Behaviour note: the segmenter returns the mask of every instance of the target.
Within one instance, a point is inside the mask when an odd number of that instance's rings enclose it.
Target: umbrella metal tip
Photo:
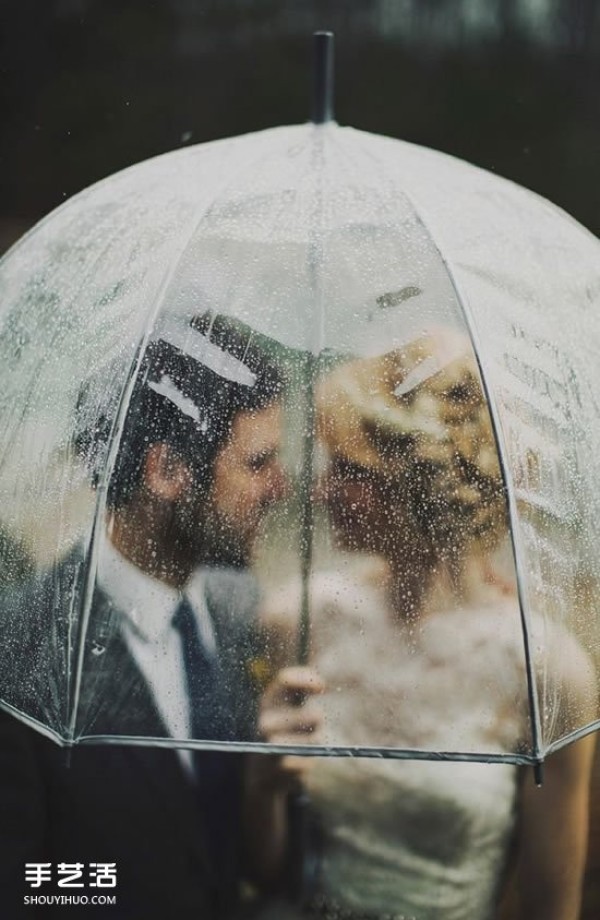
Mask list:
[[[334,34],[330,31],[321,30],[313,33],[314,55],[313,90],[312,121],[316,124],[322,124],[333,120],[334,52]]]

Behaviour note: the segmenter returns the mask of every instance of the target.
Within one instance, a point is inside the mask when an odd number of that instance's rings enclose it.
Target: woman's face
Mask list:
[[[389,502],[386,502],[386,483],[383,477],[369,468],[358,464],[340,454],[335,453],[330,456],[326,470],[319,483],[318,497],[326,507],[337,542],[344,549],[377,553],[385,553],[389,541],[390,529],[395,526]]]

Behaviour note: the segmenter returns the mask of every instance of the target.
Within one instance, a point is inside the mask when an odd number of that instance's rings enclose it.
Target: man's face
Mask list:
[[[282,408],[277,402],[263,409],[239,413],[234,420],[230,436],[216,455],[210,492],[204,505],[203,524],[205,528],[205,547],[212,561],[232,565],[246,565],[250,560],[259,527],[269,507],[284,497],[287,489],[287,477],[280,463]]]

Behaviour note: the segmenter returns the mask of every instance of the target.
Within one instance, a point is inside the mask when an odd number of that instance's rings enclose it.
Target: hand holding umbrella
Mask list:
[[[246,776],[246,825],[249,838],[248,850],[255,858],[257,875],[264,880],[273,882],[280,878],[285,865],[290,894],[296,899],[307,896],[309,885],[314,880],[309,877],[315,856],[307,837],[308,803],[302,790],[302,783],[313,763],[313,759],[291,754],[270,755],[250,754]],[[292,746],[317,743],[322,718],[320,710],[313,702],[314,697],[323,691],[323,683],[313,668],[302,666],[281,669],[267,686],[261,700],[258,726],[260,739],[268,744]]]

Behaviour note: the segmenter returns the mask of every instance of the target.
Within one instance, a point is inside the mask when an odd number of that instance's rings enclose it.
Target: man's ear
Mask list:
[[[151,445],[148,450],[144,461],[143,478],[145,488],[158,498],[168,501],[178,500],[192,485],[192,475],[190,469],[174,450],[166,443],[160,442]]]

